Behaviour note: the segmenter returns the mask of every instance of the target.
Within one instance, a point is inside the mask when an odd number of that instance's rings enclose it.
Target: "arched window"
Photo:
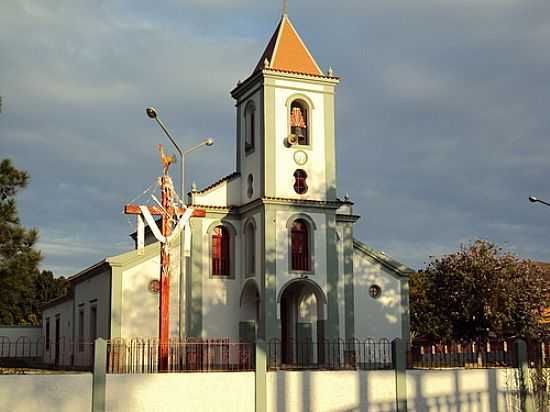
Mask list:
[[[249,151],[254,148],[255,140],[255,104],[251,101],[246,105],[245,112],[245,151]]]
[[[309,145],[308,124],[308,112],[306,104],[300,100],[295,100],[291,103],[290,110],[290,132],[296,136],[298,141],[298,145]]]
[[[298,271],[310,271],[310,255],[308,225],[303,219],[299,219],[293,222],[291,230],[291,269]]]
[[[255,254],[255,228],[253,223],[249,222],[246,226],[245,233],[245,250],[246,254],[245,259],[245,265],[246,265],[245,269],[246,275],[255,274],[255,263],[256,259]]]
[[[294,176],[295,180],[294,187],[295,192],[299,194],[304,194],[307,192],[308,188],[306,181],[307,177],[307,173],[303,170],[302,169],[298,169],[294,172]]]
[[[216,226],[212,234],[212,276],[230,276],[230,235],[227,229],[222,226]]]

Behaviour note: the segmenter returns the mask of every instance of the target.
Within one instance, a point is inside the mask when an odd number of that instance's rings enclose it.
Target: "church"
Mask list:
[[[323,72],[296,31],[287,14],[283,13],[274,33],[251,74],[231,91],[236,107],[236,171],[200,190],[194,187],[189,194],[189,206],[204,211],[203,216],[191,217],[180,259],[180,239],[176,238],[171,242],[169,326],[171,338],[227,339],[231,341],[262,339],[284,342],[363,339],[409,337],[408,281],[411,269],[354,238],[354,224],[359,220],[348,197],[338,198],[336,178],[335,92],[339,82],[332,69]],[[43,334],[48,340],[77,342],[71,349],[74,355],[91,350],[78,342],[92,342],[97,338],[157,337],[159,326],[159,242],[148,232],[144,246],[120,255],[108,257],[71,277],[69,294],[45,305],[43,313]],[[180,261],[184,262],[184,270],[180,272]]]

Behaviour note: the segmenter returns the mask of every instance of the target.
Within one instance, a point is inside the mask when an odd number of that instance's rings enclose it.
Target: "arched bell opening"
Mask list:
[[[324,329],[326,300],[324,293],[319,286],[310,280],[300,279],[289,283],[282,291],[280,295],[281,330],[281,359],[283,364],[291,365],[306,366],[320,363],[323,358],[322,343],[326,334]]]
[[[257,333],[257,327],[259,319],[259,310],[260,300],[259,289],[254,279],[248,279],[245,283],[241,292],[239,322],[239,336],[241,341],[251,342],[255,342]]]

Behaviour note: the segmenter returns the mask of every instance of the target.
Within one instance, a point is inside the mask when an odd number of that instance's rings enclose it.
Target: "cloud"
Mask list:
[[[452,252],[463,242],[480,237],[504,243],[522,256],[550,260],[547,236],[549,211],[526,203],[528,194],[550,199],[547,182],[550,171],[550,119],[546,114],[550,103],[550,53],[546,43],[550,29],[550,2],[503,0],[452,1],[420,0],[321,2],[307,1],[290,3],[290,16],[322,68],[331,65],[343,79],[337,91],[337,166],[339,194],[350,192],[363,219],[355,227],[355,236],[412,266],[420,266],[432,256]],[[61,1],[53,3],[26,0],[6,3],[0,16],[0,93],[5,101],[0,119],[0,152],[31,173],[31,184],[18,200],[24,224],[40,228],[46,266],[63,272],[80,269],[131,244],[126,238],[131,229],[121,211],[122,205],[145,189],[160,171],[155,143],[167,143],[161,132],[144,114],[144,106],[155,105],[178,140],[190,145],[208,135],[217,138],[215,147],[192,154],[187,164],[187,182],[202,186],[234,170],[234,104],[228,92],[251,72],[275,26],[281,5],[248,1],[172,1],[159,4],[142,1]]]

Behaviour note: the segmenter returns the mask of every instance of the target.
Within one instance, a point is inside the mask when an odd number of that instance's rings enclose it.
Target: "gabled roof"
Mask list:
[[[255,69],[254,73],[265,68],[289,72],[319,76],[325,76],[295,29],[287,15],[283,14],[277,27]],[[266,58],[269,64],[266,68]]]
[[[365,244],[355,239],[353,241],[354,250],[355,249],[359,251],[368,256],[392,271],[398,275],[404,277],[408,277],[416,272],[409,267],[399,262],[391,257],[384,254],[383,252],[375,250],[369,247]]]

